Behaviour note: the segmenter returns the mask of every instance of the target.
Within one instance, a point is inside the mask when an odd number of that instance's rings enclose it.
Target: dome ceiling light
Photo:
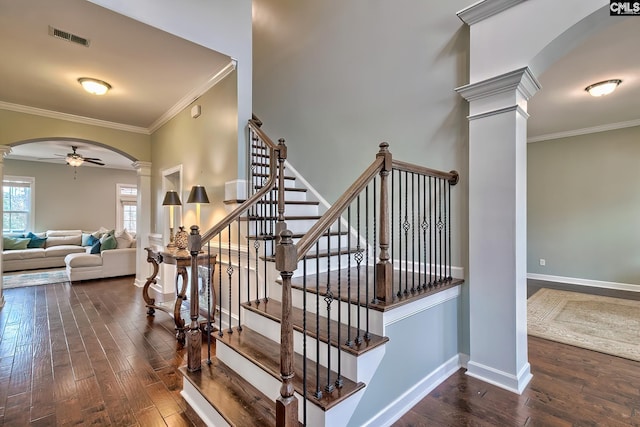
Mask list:
[[[607,95],[613,92],[622,81],[623,80],[617,79],[603,81],[589,85],[585,89],[589,94],[595,97],[599,97],[602,96]]]
[[[78,81],[86,91],[92,94],[97,95],[103,95],[107,93],[112,87],[109,83],[96,79],[83,77],[78,79]]]

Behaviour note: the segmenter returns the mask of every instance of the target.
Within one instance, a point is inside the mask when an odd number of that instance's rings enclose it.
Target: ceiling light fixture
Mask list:
[[[81,157],[77,155],[67,155],[66,159],[65,159],[67,164],[71,166],[76,167],[80,166],[84,163],[84,159]]]
[[[78,81],[86,91],[92,94],[97,95],[103,95],[107,93],[112,87],[109,83],[96,79],[83,77],[78,79]]]
[[[589,85],[585,89],[589,94],[595,97],[599,97],[602,96],[607,95],[613,92],[622,81],[623,80],[617,79],[603,81]]]

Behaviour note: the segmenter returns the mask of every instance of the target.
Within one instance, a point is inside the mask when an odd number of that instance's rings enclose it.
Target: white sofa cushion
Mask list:
[[[82,234],[82,230],[47,230],[46,235],[48,237],[53,237],[72,236],[80,235]]]
[[[85,253],[85,248],[81,246],[71,245],[56,245],[58,246],[48,247],[44,249],[45,255],[47,257],[64,257],[69,254],[74,253]]]
[[[78,267],[85,267],[102,266],[102,257],[98,254],[76,253],[66,255],[65,260],[65,264],[69,267],[75,268]]]
[[[48,236],[45,244],[45,248],[49,248],[54,246],[67,245],[73,245],[81,247],[82,239],[80,234],[73,236]]]
[[[11,250],[3,251],[2,256],[3,261],[17,260],[30,259],[45,258],[45,249],[41,248],[30,248],[32,249]]]

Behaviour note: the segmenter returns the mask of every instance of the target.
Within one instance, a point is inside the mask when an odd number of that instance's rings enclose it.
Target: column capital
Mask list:
[[[2,163],[4,158],[9,154],[11,153],[12,149],[12,147],[7,145],[0,145],[0,163]]]
[[[527,100],[531,98],[541,87],[541,85],[528,67],[524,67],[519,69],[497,76],[478,82],[468,84],[455,89],[463,97],[470,102],[506,93],[518,92]]]
[[[151,175],[151,170],[152,164],[151,162],[137,161],[133,163],[132,162],[132,166],[137,170],[138,175]]]

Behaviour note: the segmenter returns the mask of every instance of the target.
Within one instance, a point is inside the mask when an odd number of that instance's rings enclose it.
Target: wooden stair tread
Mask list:
[[[315,206],[319,205],[319,202],[315,201],[285,201],[285,205],[306,205]],[[279,203],[274,200],[259,200],[256,204],[264,205],[265,204],[277,205]],[[234,199],[230,200],[226,200],[222,203],[229,204],[238,203],[242,203],[246,201],[246,199]]]
[[[226,331],[222,337],[214,333],[216,339],[226,344],[280,381],[280,345],[275,342],[245,326],[242,330],[234,330],[232,334]],[[324,392],[323,388],[326,383],[329,373],[325,367],[320,366],[320,383],[324,393],[319,400],[313,395],[316,388],[316,366],[314,362],[308,361],[307,366],[307,399],[317,405],[323,410],[327,410],[354,394],[366,386],[362,382],[356,383],[343,377],[343,384],[341,388],[336,387],[332,393]],[[295,389],[299,394],[303,395],[303,381],[302,377],[303,367],[303,359],[301,355],[294,354],[294,373],[293,384]],[[331,371],[331,380],[335,381],[337,374]]]
[[[268,177],[269,175],[270,174],[260,173],[254,173],[253,176],[256,177]],[[284,175],[284,179],[290,180],[294,180],[297,179],[293,176],[288,175]]]
[[[300,216],[286,216],[284,221],[307,220],[317,220],[322,217],[315,215],[302,215]],[[241,220],[265,220],[274,221],[278,219],[277,217],[273,216],[262,216],[251,215],[247,216],[243,216],[238,219]]]
[[[351,251],[348,250],[348,248],[343,248],[339,250],[323,251],[317,252],[311,251],[306,254],[305,258],[308,260],[310,259],[325,258],[332,256],[347,255],[351,253],[352,254],[356,252],[356,248],[351,248]],[[268,256],[264,257],[267,261],[275,261],[275,256]],[[336,264],[337,266],[337,261]]]
[[[285,191],[300,192],[307,192],[307,189],[305,188],[289,187],[285,187]],[[260,185],[255,185],[254,187],[255,189],[259,189],[264,188]],[[278,188],[277,186],[272,189],[277,190],[278,190]]]
[[[464,283],[463,279],[454,279],[439,282],[425,288],[418,286],[428,279],[428,274],[415,272],[407,272],[399,270],[394,270],[393,284],[396,288],[401,282],[403,291],[400,296],[394,294],[394,300],[389,302],[379,301],[374,302],[375,293],[371,288],[367,296],[365,283],[368,275],[369,281],[373,282],[374,269],[372,265],[367,266],[363,264],[359,271],[352,260],[352,267],[334,271],[315,274],[307,274],[307,292],[316,293],[315,284],[319,283],[319,292],[322,296],[326,294],[327,283],[331,282],[334,298],[339,298],[344,302],[349,301],[347,281],[351,279],[351,289],[354,294],[351,295],[351,303],[356,303],[357,297],[357,282],[359,276],[361,281],[360,294],[360,305],[365,305],[368,296],[369,302],[368,307],[378,311],[387,311],[418,299],[423,298]],[[304,290],[304,277],[292,277],[292,288]],[[342,284],[340,296],[336,294],[338,280],[338,276]],[[408,290],[404,292],[406,282]],[[411,287],[415,287],[415,292],[411,291]],[[402,280],[399,279],[402,274]]]
[[[221,361],[213,358],[210,365],[203,361],[201,371],[190,372],[184,367],[180,367],[180,373],[199,390],[201,394],[223,417],[230,425],[241,427],[248,426],[263,427],[270,427],[276,424],[275,409],[275,401],[271,400]]]
[[[340,332],[342,343],[340,344],[341,350],[356,356],[362,354],[387,342],[389,338],[371,334],[368,340],[363,338],[360,344],[355,343],[355,339],[358,334],[357,328],[353,326],[350,329],[351,333],[350,337],[354,342],[351,348],[346,343],[349,330],[349,326],[343,323],[340,327]],[[254,302],[246,302],[242,304],[244,308],[259,314],[279,323],[281,319],[282,306],[280,302],[273,299],[266,301],[261,301],[258,305]],[[291,313],[294,330],[301,332],[303,331],[303,310],[293,306]],[[307,335],[313,338],[317,338],[316,329],[316,315],[313,313],[308,313],[306,322],[307,326]],[[328,343],[326,318],[321,318],[320,323],[320,341]],[[339,325],[337,321],[331,320],[330,322],[332,333],[331,345],[334,347],[338,346],[336,331]],[[357,320],[352,317],[352,321]],[[343,322],[347,320],[342,318]]]

